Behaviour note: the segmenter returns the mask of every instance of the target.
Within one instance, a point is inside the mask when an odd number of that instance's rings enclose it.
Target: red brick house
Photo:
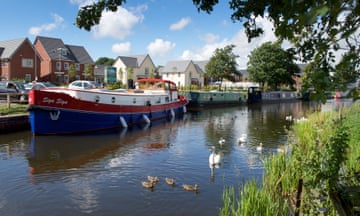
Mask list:
[[[32,44],[28,38],[21,38],[5,41],[0,41],[0,80],[23,80],[29,82],[36,79],[39,75],[41,58],[36,52]]]
[[[74,80],[83,79],[90,79],[90,76],[93,76],[93,68],[94,62],[84,47],[81,46],[69,45],[64,44],[62,40],[57,38],[53,38],[38,36],[35,40],[34,45],[35,49],[42,59],[41,63],[40,80],[53,82],[56,83],[68,83]],[[71,67],[75,68],[75,73],[69,73],[69,70]],[[91,70],[91,75],[86,73],[86,70]],[[87,66],[91,69],[86,69]]]

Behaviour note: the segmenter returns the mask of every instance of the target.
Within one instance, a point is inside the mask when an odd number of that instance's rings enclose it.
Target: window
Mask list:
[[[80,75],[76,75],[75,78],[75,80],[80,80]]]
[[[59,71],[61,71],[61,62],[56,62],[56,69]]]
[[[75,66],[76,71],[80,71],[80,64],[78,63],[76,63]]]
[[[65,83],[69,83],[69,76],[68,75],[64,75],[64,81]]]
[[[22,67],[31,68],[33,68],[33,59],[22,58]]]
[[[25,74],[25,81],[27,82],[31,82],[31,74]]]
[[[145,77],[149,77],[149,68],[145,68]]]
[[[67,63],[64,63],[64,70],[69,70],[69,63],[65,62]]]

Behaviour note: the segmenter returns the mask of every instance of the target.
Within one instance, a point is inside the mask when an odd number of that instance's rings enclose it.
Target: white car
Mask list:
[[[73,89],[88,89],[101,88],[101,84],[97,82],[93,81],[81,80],[77,80],[72,82],[71,82],[68,87],[68,88]]]
[[[48,88],[54,88],[59,87],[54,84],[49,82],[32,82],[25,84],[25,89],[29,90],[34,89],[39,90],[37,89]]]

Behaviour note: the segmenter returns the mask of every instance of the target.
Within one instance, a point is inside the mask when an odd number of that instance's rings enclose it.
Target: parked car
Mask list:
[[[76,80],[76,81],[71,82],[68,87],[71,89],[89,89],[100,88],[102,87],[101,84],[95,81],[80,80]]]
[[[50,88],[58,87],[58,86],[50,82],[32,82],[28,83],[23,85],[25,85],[25,89],[29,90],[34,89]]]
[[[25,89],[24,83],[15,81],[0,81],[0,93],[18,93],[17,94],[12,96],[12,98],[17,100],[20,102],[24,102],[25,104],[28,100],[28,90]],[[5,99],[8,97],[4,94],[2,96],[1,94],[1,99]]]

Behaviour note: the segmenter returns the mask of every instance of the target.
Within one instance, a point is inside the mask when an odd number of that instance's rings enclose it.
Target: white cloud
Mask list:
[[[113,44],[112,47],[112,52],[116,54],[125,54],[130,53],[131,49],[131,43],[129,42],[124,42],[126,43],[121,43]]]
[[[205,34],[205,35],[200,37],[201,40],[205,41],[205,43],[215,43],[219,38],[219,36],[211,33],[207,33],[209,34]]]
[[[162,39],[154,39],[156,40],[152,42],[147,46],[147,50],[150,56],[158,57],[162,57],[164,56],[176,46],[176,44],[169,41],[165,41]]]
[[[230,42],[226,40],[223,40],[223,41],[216,43],[209,43],[205,45],[201,48],[197,50],[194,51],[188,50],[183,51],[183,52],[180,58],[183,60],[193,60],[198,61],[205,60],[209,60],[212,56],[217,48],[222,48],[230,44]]]
[[[99,25],[93,27],[93,32],[95,37],[99,38],[104,37],[111,37],[122,40],[132,33],[133,27],[139,23],[143,18],[141,14],[137,16],[133,13],[121,7],[120,6],[116,12],[106,11],[103,12],[100,21]]]
[[[28,31],[30,35],[39,35],[43,33],[44,32],[49,32],[63,25],[64,20],[62,17],[57,14],[52,14],[54,21],[55,22],[44,24],[43,24],[39,26],[30,27],[30,28]]]
[[[94,0],[71,0],[69,1],[73,4],[75,4],[79,5],[79,8],[83,6],[90,5],[91,5],[97,1]]]
[[[273,25],[268,19],[260,17],[256,17],[256,22],[257,26],[262,27],[264,31],[263,35],[260,36],[251,40],[251,43],[248,43],[248,39],[243,28],[234,35],[230,40],[224,39],[218,43],[218,36],[210,33],[206,34],[202,39],[207,43],[199,49],[195,50],[184,50],[180,58],[184,60],[190,60],[188,59],[197,60],[209,60],[214,53],[216,48],[222,48],[227,45],[234,44],[235,46],[233,53],[239,56],[237,59],[239,69],[245,68],[248,61],[248,57],[252,50],[256,48],[262,44],[269,41],[276,41],[277,39],[273,31]],[[283,48],[289,48],[290,44],[288,43],[284,43]]]
[[[180,30],[184,28],[186,26],[191,22],[191,19],[187,17],[188,18],[183,18],[176,23],[175,23],[171,25],[170,26],[170,30]]]

